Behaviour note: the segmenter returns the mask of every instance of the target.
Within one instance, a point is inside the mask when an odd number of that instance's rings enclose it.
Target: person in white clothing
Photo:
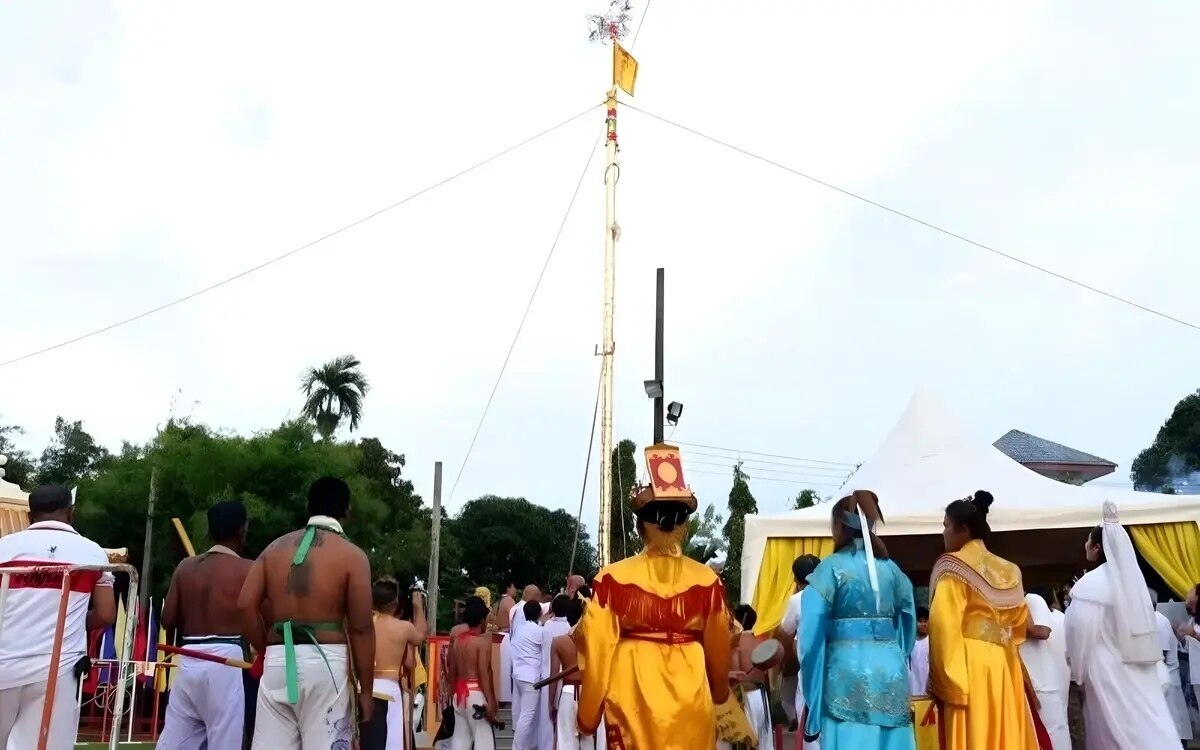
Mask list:
[[[1074,584],[1071,594],[1071,604],[1066,613],[1066,634],[1072,680],[1083,687],[1085,728],[1088,750],[1172,750],[1180,745],[1159,679],[1157,665],[1162,657],[1155,621],[1130,537],[1120,525],[1114,504],[1105,502],[1103,524],[1092,530],[1084,546],[1088,559],[1098,566]]]
[[[778,628],[777,638],[780,642],[791,645],[797,662],[801,656],[796,638],[801,620],[801,597],[807,585],[807,578],[820,563],[820,559],[813,555],[805,554],[794,559],[792,567],[796,592],[789,598],[783,619]],[[789,707],[798,725],[802,726],[806,702],[797,676],[789,679],[782,697],[786,705],[790,703]],[[819,750],[819,742],[804,743],[805,750]]]
[[[247,530],[247,512],[241,501],[227,500],[215,504],[207,513],[209,536],[215,544],[206,552],[184,559],[174,572],[163,609],[161,622],[169,640],[193,650],[224,658],[246,659],[241,632],[241,615],[237,605],[240,592],[252,563],[241,556]],[[188,750],[199,747],[241,747],[245,730],[246,696],[241,670],[197,658],[185,657],[180,660],[169,695],[163,730],[156,745],[157,750]]]
[[[521,616],[514,621],[510,646],[513,664],[512,671],[515,687],[513,694],[514,739],[513,750],[538,750],[538,714],[539,705],[538,694],[533,686],[541,677],[544,632],[539,622],[542,613],[541,606],[537,601],[526,601],[521,608]]]
[[[560,594],[551,601],[551,611],[552,617],[543,624],[541,670],[539,679],[545,679],[550,676],[552,644],[555,638],[570,632],[571,626],[566,617],[571,599],[565,594]],[[538,690],[538,750],[555,750],[556,727],[550,716],[549,705],[550,691],[560,688],[561,682]]]
[[[71,575],[59,663],[52,666],[51,660],[63,578],[53,571],[75,566],[107,566],[108,556],[99,545],[77,533],[73,528],[74,502],[71,491],[59,484],[37,487],[28,498],[31,525],[26,529],[0,538],[0,568],[37,568],[37,572],[11,574],[8,593],[0,619],[0,748],[37,748],[48,679],[52,668],[58,672],[47,745],[48,750],[71,750],[75,744],[79,714],[77,699],[80,674],[76,668],[86,656],[86,631],[114,624],[117,614],[111,573],[94,570]]]
[[[916,613],[917,627],[916,638],[913,649],[909,656],[908,663],[908,678],[910,696],[926,696],[928,692],[929,666],[929,645],[928,630],[929,610],[924,607],[916,607]]]
[[[499,666],[499,690],[498,699],[501,704],[512,703],[512,691],[511,658],[509,652],[510,629],[512,622],[512,613],[516,608],[516,584],[510,581],[506,585],[497,605],[494,621],[497,630],[501,635]]]
[[[1033,586],[1025,596],[1030,615],[1029,625],[1049,627],[1050,633],[1048,639],[1027,638],[1018,648],[1038,701],[1038,714],[1050,738],[1053,750],[1071,750],[1072,746],[1068,718],[1068,704],[1070,681],[1070,672],[1067,661],[1067,648],[1064,615],[1051,609],[1052,594],[1046,586]]]
[[[1150,588],[1149,593],[1152,604],[1155,608],[1154,614],[1161,648],[1163,652],[1163,663],[1166,671],[1164,689],[1164,693],[1181,742],[1185,744],[1193,739],[1193,730],[1182,688],[1179,659],[1179,644],[1169,620],[1165,615],[1157,610],[1158,593]]]

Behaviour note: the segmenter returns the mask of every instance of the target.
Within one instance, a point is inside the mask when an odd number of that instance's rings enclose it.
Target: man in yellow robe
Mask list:
[[[730,618],[721,581],[711,569],[681,554],[687,516],[697,508],[696,499],[683,483],[677,448],[658,444],[646,450],[653,485],[642,489],[632,502],[645,548],[639,554],[604,567],[594,581],[593,594],[574,633],[582,679],[577,722],[581,734],[593,734],[604,719],[608,750],[706,750],[714,747],[717,733],[716,707],[729,702]]]

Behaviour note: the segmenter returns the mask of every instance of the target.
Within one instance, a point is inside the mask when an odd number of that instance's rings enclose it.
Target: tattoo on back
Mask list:
[[[312,571],[311,561],[307,558],[299,565],[294,565],[290,567],[285,586],[285,590],[288,594],[299,597],[307,596],[310,592]],[[310,547],[318,547],[324,544],[325,532],[317,528]],[[292,548],[298,548],[304,536],[302,533],[296,540]]]

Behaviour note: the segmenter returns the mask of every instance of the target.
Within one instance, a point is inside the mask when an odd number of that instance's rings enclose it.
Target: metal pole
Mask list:
[[[129,657],[138,617],[133,605],[138,601],[139,577],[136,570],[128,565],[129,585],[126,597],[126,613],[125,632],[117,652],[118,663],[117,668],[117,689],[113,708],[114,726],[109,742],[109,750],[115,750],[119,747],[121,726],[124,716],[126,683],[129,679]],[[130,723],[130,739],[131,739],[133,720],[131,716]]]
[[[655,336],[655,378],[658,382],[660,387],[660,395],[653,400],[654,422],[653,433],[655,445],[664,442],[664,394],[665,389],[664,378],[664,318],[665,296],[665,270],[659,267],[656,271],[656,313]]]
[[[435,462],[431,533],[431,543],[428,580],[427,584],[428,592],[428,617],[430,634],[437,634],[436,626],[438,607],[439,588],[438,584],[440,553],[441,497],[442,491],[442,462]]]
[[[55,627],[48,679],[45,687],[37,749],[47,750],[51,721],[59,673],[58,665],[61,659],[66,616],[71,588],[71,574],[69,570],[63,570],[60,591],[60,598]]]
[[[151,585],[152,543],[153,520],[156,501],[158,478],[157,468],[153,466],[151,475],[149,495],[146,518],[141,578],[146,584],[140,593],[138,604],[139,613],[147,608]]]
[[[604,566],[612,562],[609,528],[612,509],[612,471],[611,467],[613,444],[613,363],[614,345],[615,271],[616,249],[619,233],[615,218],[616,185],[619,173],[617,133],[617,94],[614,86],[607,94],[607,118],[605,186],[606,197],[603,332],[601,379],[600,492],[598,533],[599,539],[599,565]]]

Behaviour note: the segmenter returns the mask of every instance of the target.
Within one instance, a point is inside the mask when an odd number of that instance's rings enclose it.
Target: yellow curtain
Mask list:
[[[774,632],[782,620],[788,599],[795,591],[791,567],[795,558],[803,554],[811,554],[823,558],[833,552],[832,538],[802,537],[798,538],[768,538],[751,604],[758,616],[754,631],[757,636]]]
[[[1200,530],[1194,521],[1129,526],[1128,530],[1138,551],[1179,598],[1184,599],[1200,580]]]

